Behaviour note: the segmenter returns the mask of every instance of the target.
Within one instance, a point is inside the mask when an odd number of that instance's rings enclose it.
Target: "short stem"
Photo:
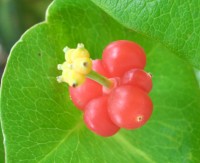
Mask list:
[[[95,81],[104,86],[108,88],[111,88],[113,84],[113,82],[107,78],[100,74],[94,71],[91,71],[88,75],[87,73],[87,77]]]

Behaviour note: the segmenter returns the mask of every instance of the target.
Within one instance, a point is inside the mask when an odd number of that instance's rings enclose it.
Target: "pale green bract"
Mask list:
[[[150,163],[171,162],[175,163],[186,162],[198,162],[200,159],[199,153],[200,139],[200,132],[199,128],[200,122],[200,96],[198,83],[195,77],[193,69],[190,65],[170,52],[158,42],[139,34],[118,23],[106,13],[93,3],[87,0],[55,0],[48,9],[46,22],[37,25],[26,32],[12,50],[10,55],[2,81],[1,98],[1,119],[5,140],[6,162],[11,163],[21,162],[22,163],[36,162],[77,163],[101,163],[105,162],[110,163],[128,163],[132,162],[141,163]],[[60,73],[57,69],[57,64],[62,62],[64,58],[62,50],[67,44],[70,47],[75,47],[77,43],[82,42],[90,52],[93,59],[100,58],[103,50],[106,45],[112,41],[122,39],[131,40],[140,44],[145,50],[147,54],[147,62],[146,71],[153,73],[153,89],[150,95],[154,104],[154,112],[149,122],[142,128],[135,130],[122,130],[114,136],[109,138],[104,138],[96,135],[87,129],[82,119],[82,113],[75,108],[68,95],[68,88],[66,84],[57,84],[56,77]],[[175,47],[177,42],[171,42]],[[195,53],[194,58],[200,56]],[[177,14],[182,11],[177,10]],[[200,48],[196,45],[196,49]]]

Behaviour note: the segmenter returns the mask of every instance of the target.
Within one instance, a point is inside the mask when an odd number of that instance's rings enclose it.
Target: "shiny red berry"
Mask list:
[[[97,97],[102,96],[102,86],[96,82],[87,78],[86,81],[82,85],[75,88],[71,87],[69,88],[70,96],[73,102],[78,109],[83,110],[89,101]]]
[[[116,77],[116,76],[120,77],[121,76],[127,71],[131,69],[136,68],[142,69],[145,67],[146,61],[146,57],[143,49],[137,44],[131,41],[124,40],[120,40],[111,43],[107,46],[103,52],[103,55],[102,60],[106,70],[110,73],[111,77]]]
[[[94,99],[95,98],[99,97],[103,95],[102,90],[102,85],[101,85],[95,81],[91,80],[92,79],[87,78],[84,84],[75,88],[71,87],[69,88],[70,96],[73,102],[77,107],[78,109],[83,110],[84,110],[84,108],[90,100]],[[92,69],[97,72],[103,75],[108,76],[110,75],[107,73],[102,65],[102,64],[101,60],[94,60],[93,62]]]
[[[141,69],[133,69],[129,71],[128,71],[123,75],[122,80],[122,84],[128,84],[134,86],[136,86],[142,89],[148,93],[151,91],[152,87],[152,78],[150,74]]]
[[[111,136],[115,134],[119,129],[119,127],[114,124],[111,120],[108,114],[107,105],[107,96],[104,96],[97,98],[90,101],[86,107],[84,113],[84,120],[88,128],[97,134],[106,137]]]
[[[140,88],[128,85],[124,85],[126,86],[121,86],[115,89],[110,95],[108,102],[108,112],[111,119],[117,126],[128,129],[133,129],[138,128],[145,124],[151,116],[152,112],[153,105],[150,98],[145,91],[141,90]]]

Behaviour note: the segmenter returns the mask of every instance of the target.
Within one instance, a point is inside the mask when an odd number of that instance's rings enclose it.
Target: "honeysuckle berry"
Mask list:
[[[94,99],[103,95],[102,90],[102,86],[96,82],[90,79],[86,78],[86,80],[83,84],[79,86],[74,88],[72,87],[69,88],[69,92],[71,99],[76,107],[81,110],[84,111],[85,107],[88,103],[90,101],[93,99]]]
[[[79,43],[76,49],[71,49],[67,47],[66,46],[63,50],[65,54],[65,59],[66,61],[62,64],[58,64],[57,68],[59,69],[57,70],[62,70],[62,75],[58,77],[57,76],[57,81],[60,82],[65,82],[74,87],[80,86],[85,80],[87,74],[91,71],[92,67],[92,61],[90,58],[89,52],[85,49],[83,44],[81,43]]]
[[[92,60],[90,58],[82,57],[84,58],[79,58],[75,59],[72,65],[74,67],[72,67],[75,71],[80,73],[86,75],[91,71],[92,67]]]
[[[103,94],[104,87],[95,81],[88,78],[87,78],[85,82],[80,86],[75,88],[71,87],[69,88],[69,92],[71,99],[76,107],[81,110],[83,111],[85,110],[85,106],[93,99],[98,98],[96,97],[101,97]],[[101,63],[101,60],[93,60],[92,69],[94,70],[100,74],[107,74],[103,67]]]
[[[84,46],[84,44],[80,43],[77,45],[77,47],[73,52],[71,56],[72,61],[78,58],[86,58],[84,57],[89,58],[90,58],[90,55],[88,51]]]
[[[75,49],[73,49],[65,48],[64,52],[65,50],[65,59],[68,63],[72,64],[72,61],[71,56],[73,53]]]
[[[152,76],[151,74],[144,71],[145,70],[137,69],[132,69],[128,71],[123,75],[122,79],[122,83],[125,84],[129,84],[129,85],[131,84],[132,86],[136,86],[142,89],[148,93],[151,91],[152,87]]]
[[[137,87],[129,85],[122,85],[124,86],[120,86],[117,88],[110,94],[108,102],[108,113],[114,124],[120,127],[128,129],[134,129],[138,128],[142,126],[147,122],[150,117],[152,113],[152,111],[153,105],[151,100],[147,93],[141,89]]]
[[[75,72],[77,71],[72,70],[67,72],[63,71],[67,78],[66,81],[69,85],[69,86],[76,87],[84,83],[86,79],[85,75],[84,75],[80,73]]]
[[[62,75],[58,77],[57,78],[58,82],[65,82],[69,84],[69,86],[76,87],[79,85],[81,85],[83,82],[84,84],[84,82],[86,78],[83,74],[78,73],[71,69],[65,69],[62,73]]]
[[[144,125],[149,119],[152,113],[153,105],[151,100],[148,94],[152,88],[152,82],[151,75],[142,70],[146,63],[146,57],[144,51],[140,46],[133,42],[125,40],[121,40],[111,43],[104,49],[102,61],[101,59],[91,61],[89,52],[85,49],[83,44],[78,44],[76,49],[64,48],[65,56],[65,62],[57,66],[58,70],[62,70],[62,75],[57,78],[58,82],[65,82],[69,84],[69,92],[71,99],[77,108],[83,111],[84,120],[87,127],[98,135],[106,137],[114,135],[120,128],[131,129],[135,129]]]
[[[89,128],[94,132],[99,135],[106,137],[114,135],[120,128],[112,122],[108,114],[107,107],[107,96],[101,96],[103,97],[99,97],[92,100],[88,103],[85,109],[84,116],[84,120],[88,128]]]
[[[58,70],[67,71],[69,70],[67,69],[72,69],[72,64],[68,63],[69,62],[65,62],[62,64],[58,64],[57,67]]]
[[[104,65],[106,70],[110,73],[111,77],[121,76],[122,75],[127,71],[131,69],[136,68],[142,69],[145,67],[146,61],[146,56],[143,49],[137,44],[131,41],[124,40],[121,40],[110,43],[105,49],[104,48],[102,59]]]
[[[73,63],[76,59],[81,58],[90,58],[90,55],[87,49],[85,49],[84,44],[80,43],[78,44],[76,49],[69,49],[68,47],[64,48],[65,56],[65,60],[70,63]]]

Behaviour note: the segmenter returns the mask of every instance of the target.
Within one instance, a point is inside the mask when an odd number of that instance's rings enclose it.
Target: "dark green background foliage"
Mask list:
[[[0,43],[3,44],[5,51],[9,51],[14,42],[16,42],[24,31],[35,23],[44,20],[44,11],[46,7],[51,1],[52,0],[42,0],[44,1],[38,0],[1,0],[0,3]]]
[[[6,59],[13,44],[19,39],[22,34],[26,30],[35,24],[44,20],[45,12],[46,7],[47,9],[47,5],[52,1],[50,0],[0,0],[0,78],[1,78],[6,61]]]
[[[158,1],[144,1],[143,7],[139,1],[103,1],[93,0],[93,2],[86,0],[55,0],[48,9],[46,21],[28,30],[12,50],[2,82],[1,95],[1,117],[3,132],[5,137],[6,157],[7,162],[65,162],[110,162],[132,162],[147,163],[172,162],[176,163],[185,162],[199,162],[200,158],[199,154],[200,136],[199,126],[200,102],[199,84],[195,75],[193,66],[199,67],[198,63],[200,55],[199,51],[200,47],[198,37],[200,24],[198,20],[199,12],[196,8],[200,4],[187,2],[181,4],[172,1],[168,3],[164,0]],[[125,39],[135,41],[143,47],[147,55],[147,63],[146,70],[152,73],[154,86],[150,95],[154,104],[154,112],[149,122],[140,129],[129,131],[123,129],[113,137],[105,138],[96,135],[87,129],[82,119],[82,113],[75,108],[68,95],[68,88],[66,84],[58,84],[56,78],[60,73],[56,68],[57,64],[64,62],[64,56],[62,50],[64,46],[75,47],[77,43],[83,42],[90,52],[93,59],[100,58],[104,47],[113,40]],[[186,22],[193,21],[193,26],[182,27]],[[173,14],[175,9],[177,13]]]

